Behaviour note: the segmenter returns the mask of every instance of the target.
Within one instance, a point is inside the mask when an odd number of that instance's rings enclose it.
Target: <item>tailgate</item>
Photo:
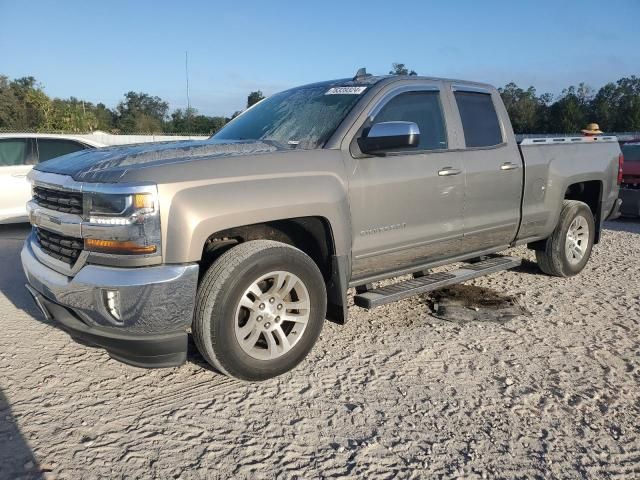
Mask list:
[[[627,162],[625,158],[625,162],[623,166],[623,170],[622,183],[630,185],[636,185],[640,184],[640,161],[632,162]]]

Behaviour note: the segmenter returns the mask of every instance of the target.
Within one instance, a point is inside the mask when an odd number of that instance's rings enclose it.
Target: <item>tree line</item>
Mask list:
[[[178,133],[213,134],[241,112],[235,112],[231,117],[202,115],[194,108],[169,110],[169,104],[160,98],[143,92],[127,92],[115,108],[110,108],[101,102],[96,104],[73,97],[66,99],[50,98],[34,77],[24,77],[11,80],[6,76],[0,74],[0,130],[84,132],[99,130],[115,133]],[[539,95],[534,87],[524,89],[512,82],[498,89],[506,106],[516,133],[554,134],[579,132],[587,123],[597,122],[603,131],[640,131],[640,77],[630,76],[606,85],[596,91],[584,83],[564,89],[561,94],[556,96],[546,93]],[[408,69],[403,63],[394,63],[389,74],[402,75],[417,75],[416,71]],[[260,90],[251,92],[247,98],[247,108],[264,98]]]
[[[0,75],[0,130],[52,131],[73,132],[77,133],[98,130],[114,133],[179,133],[212,134],[241,112],[235,112],[231,117],[202,115],[194,108],[169,110],[169,104],[159,97],[142,92],[127,92],[115,108],[109,108],[103,103],[94,103],[73,97],[67,99],[51,98],[45,93],[42,85],[32,76],[10,80],[6,75]],[[254,91],[247,96],[247,108],[264,98],[261,91]]]

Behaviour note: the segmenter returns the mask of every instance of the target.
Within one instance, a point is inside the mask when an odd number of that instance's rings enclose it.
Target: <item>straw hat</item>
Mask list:
[[[584,134],[600,134],[604,133],[600,130],[598,123],[591,123],[586,126],[586,128],[580,131]]]

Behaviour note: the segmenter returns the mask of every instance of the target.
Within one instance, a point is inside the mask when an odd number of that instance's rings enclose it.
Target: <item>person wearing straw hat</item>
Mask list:
[[[584,127],[586,128],[581,130],[584,136],[595,136],[603,133],[600,129],[598,124],[596,123],[591,123]]]

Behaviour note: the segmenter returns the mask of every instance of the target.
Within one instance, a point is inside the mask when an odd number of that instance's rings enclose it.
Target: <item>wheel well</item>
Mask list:
[[[580,201],[588,205],[593,214],[596,228],[594,242],[598,244],[600,237],[601,213],[602,185],[602,181],[586,181],[569,185],[565,193],[564,199],[569,200],[575,200]]]
[[[331,258],[335,253],[333,237],[329,221],[322,217],[299,217],[236,227],[217,232],[209,236],[204,246],[200,262],[200,275],[204,274],[211,264],[225,252],[239,243],[254,240],[273,240],[288,244],[301,250],[313,260],[319,268],[326,282],[331,279],[332,271],[332,263]]]

